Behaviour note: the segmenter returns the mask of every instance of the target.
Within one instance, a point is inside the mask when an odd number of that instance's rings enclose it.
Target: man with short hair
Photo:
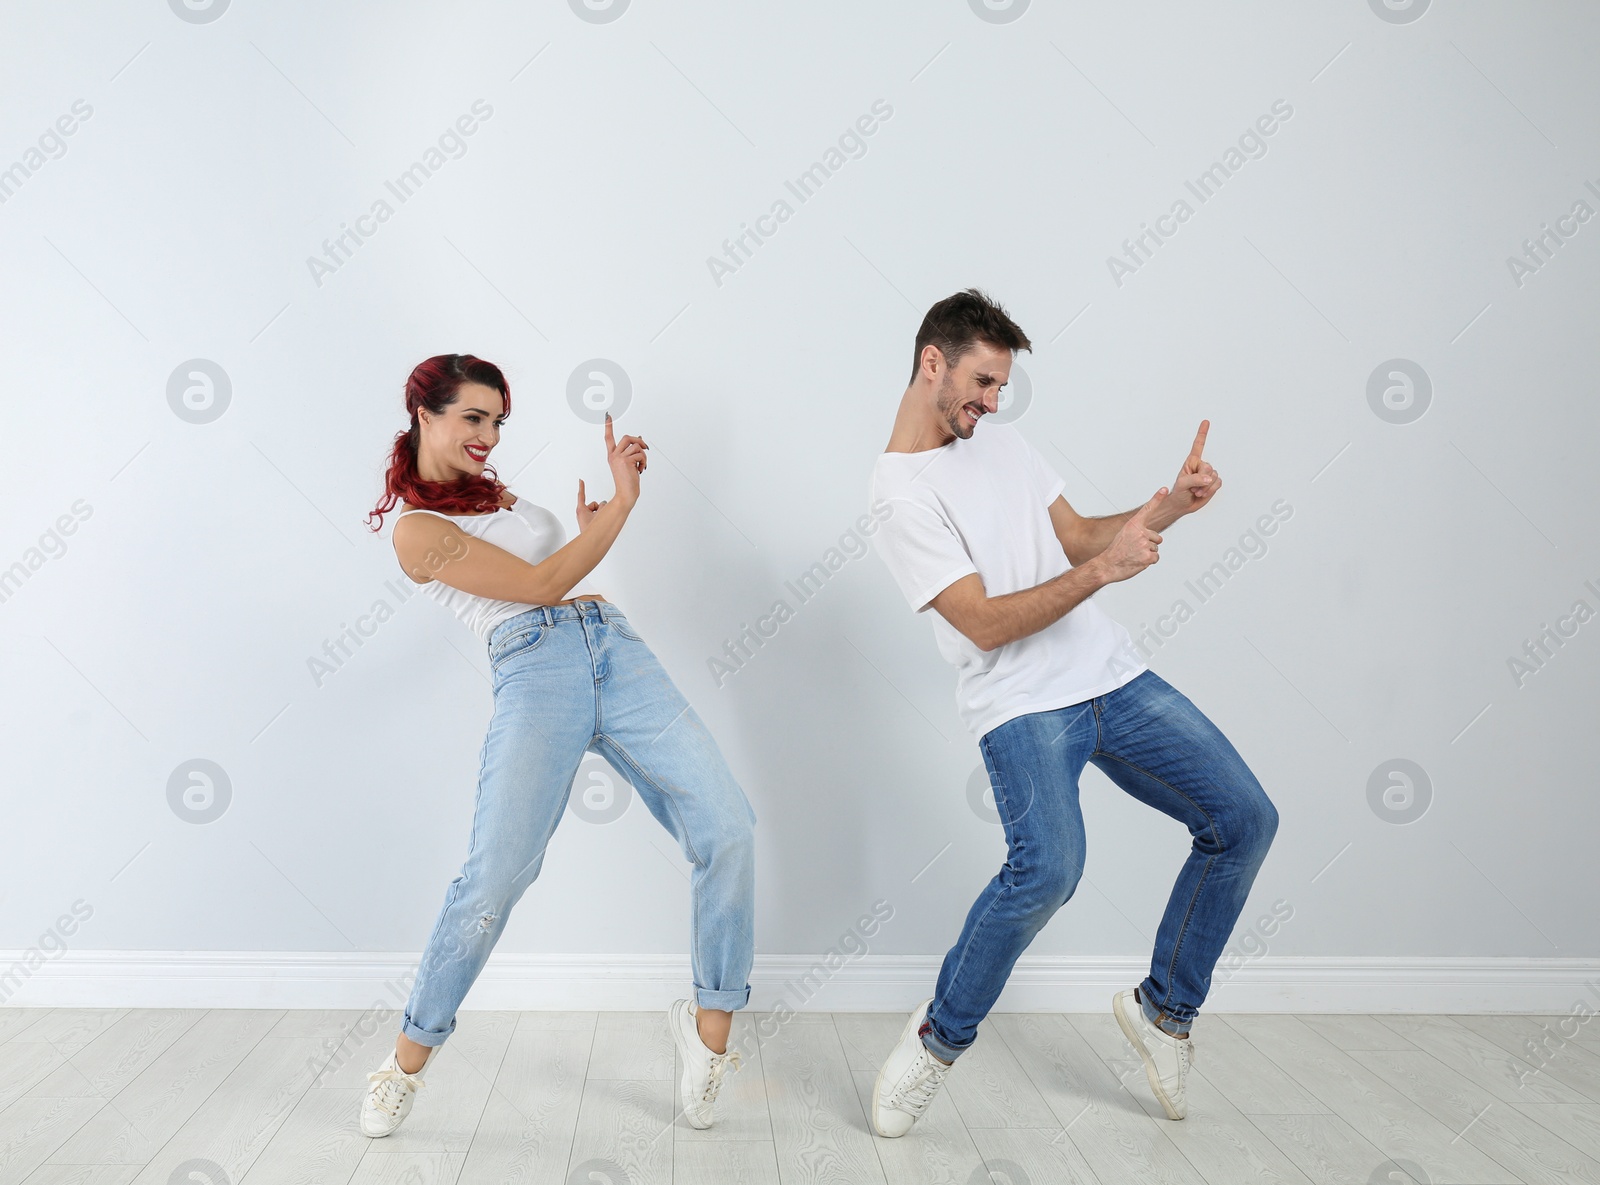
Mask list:
[[[900,403],[888,447],[875,463],[870,496],[894,508],[881,527],[879,551],[914,611],[935,610],[931,620],[940,652],[958,668],[957,701],[963,720],[977,737],[1009,848],[1006,862],[972,905],[957,941],[944,958],[933,997],[916,1009],[879,1072],[873,1097],[872,1124],[880,1136],[902,1136],[923,1113],[1003,989],[1017,958],[1078,885],[1086,850],[1077,779],[1090,761],[1129,795],[1183,822],[1194,838],[1158,928],[1149,976],[1113,997],[1113,1015],[1145,1066],[1148,1082],[1169,1119],[1183,1119],[1191,1026],[1277,827],[1277,811],[1238,752],[1194,704],[1147,667],[1125,630],[1090,599],[1104,585],[1128,579],[1157,561],[1162,530],[1213,500],[1222,479],[1201,456],[1209,424],[1204,420],[1176,480],[1135,511],[1103,517],[1080,517],[1061,496],[1065,482],[1011,425],[977,423],[996,412],[1016,352],[1032,343],[1003,309],[974,288],[935,303],[918,330],[913,375]]]

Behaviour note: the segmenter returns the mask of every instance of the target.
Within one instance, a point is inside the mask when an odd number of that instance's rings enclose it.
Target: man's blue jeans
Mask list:
[[[601,754],[630,782],[651,814],[672,834],[690,865],[690,956],[698,1006],[732,1011],[748,1004],[753,953],[753,812],[708,730],[620,610],[607,601],[580,600],[570,605],[533,607],[497,625],[488,639],[494,707],[483,749],[467,860],[448,888],[404,1012],[403,1033],[418,1044],[437,1047],[454,1031],[458,1007],[489,957],[512,908],[539,873],[547,845],[564,812],[581,760],[590,749]]]
[[[1212,971],[1233,929],[1277,829],[1278,812],[1227,738],[1186,697],[1148,669],[1116,690],[1069,707],[1016,717],[985,734],[979,742],[1008,844],[1008,860],[971,907],[958,940],[944,959],[921,1039],[931,1052],[949,1062],[969,1047],[1022,952],[1077,886],[1085,861],[1085,837],[1077,783],[1085,763],[1090,761],[1130,796],[1184,823],[1194,839],[1158,927],[1150,972],[1138,987],[1146,1017],[1170,1033],[1187,1033],[1209,989]]]

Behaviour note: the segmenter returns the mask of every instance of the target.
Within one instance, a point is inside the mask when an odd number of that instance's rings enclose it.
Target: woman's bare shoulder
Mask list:
[[[425,539],[417,536],[416,531],[420,529],[426,534],[426,524],[421,528],[411,526],[421,519],[431,519],[437,524],[437,519],[432,515],[417,515],[408,517],[396,517],[391,534],[391,544],[406,576],[415,584],[425,584],[431,582],[431,577],[427,580],[417,580],[412,570],[417,564],[426,545]],[[402,501],[397,508],[401,511],[424,508],[414,507]]]

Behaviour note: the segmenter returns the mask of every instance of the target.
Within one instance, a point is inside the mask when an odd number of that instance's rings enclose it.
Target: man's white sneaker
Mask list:
[[[398,1067],[395,1053],[392,1049],[380,1070],[367,1074],[369,1086],[360,1111],[360,1129],[363,1135],[375,1138],[389,1135],[398,1128],[412,1107],[416,1091],[424,1085],[422,1073],[439,1047],[431,1047],[423,1066],[415,1074],[407,1074]]]
[[[896,1045],[890,1052],[879,1071],[873,1092],[872,1125],[879,1136],[896,1137],[904,1135],[921,1116],[942,1085],[952,1066],[931,1055],[923,1044],[918,1032],[932,1003],[931,998],[914,1010]]]
[[[1186,1116],[1185,1078],[1188,1070],[1195,1060],[1193,1037],[1179,1039],[1163,1031],[1146,1017],[1133,989],[1117,992],[1113,999],[1113,1011],[1120,1028],[1143,1062],[1149,1084],[1169,1119],[1180,1120]]]
[[[669,1009],[669,1025],[682,1069],[679,1080],[680,1104],[686,1119],[692,1127],[703,1129],[712,1126],[714,1104],[725,1074],[737,1070],[742,1063],[740,1051],[731,1049],[720,1055],[708,1048],[699,1036],[696,1017],[698,1009],[689,1000],[681,999],[674,1002]]]

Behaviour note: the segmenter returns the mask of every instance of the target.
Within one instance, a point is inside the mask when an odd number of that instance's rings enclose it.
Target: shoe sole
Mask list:
[[[687,1019],[688,1023],[693,1024],[693,1018],[688,1016],[688,1001],[675,1001],[669,1012],[669,1026],[679,1059],[684,1068],[680,1074],[678,1086],[680,1109],[686,1122],[699,1131],[710,1127],[711,1123],[697,1123],[690,1114],[688,1107],[684,1105],[683,1101],[688,1092],[688,1077],[689,1055],[679,1018],[681,1012]]]
[[[887,1056],[875,1079],[869,1121],[876,1134],[884,1138],[899,1138],[899,1136],[883,1131],[878,1125],[877,1118],[878,1102],[883,1082],[883,1073],[887,1066]],[[920,1027],[920,1021],[915,1011],[904,1027],[896,1047],[906,1041],[908,1036],[914,1031],[914,1026]]]
[[[1113,1013],[1121,1030],[1143,1063],[1148,1083],[1168,1118],[1175,1121],[1185,1118],[1175,1108],[1161,1085],[1159,1073],[1143,1042],[1142,1038],[1125,1018],[1117,996],[1113,996]],[[1138,1006],[1129,996],[1129,1003]]]

